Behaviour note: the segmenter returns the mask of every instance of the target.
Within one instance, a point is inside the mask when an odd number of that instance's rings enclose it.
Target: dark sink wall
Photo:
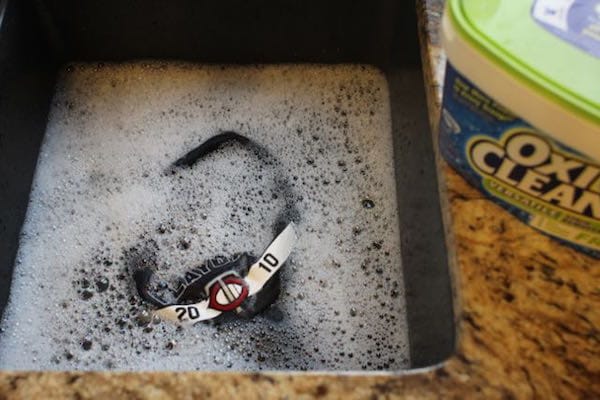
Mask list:
[[[8,299],[15,254],[17,250],[19,233],[26,212],[31,183],[37,160],[38,151],[45,128],[49,102],[54,84],[56,63],[55,58],[41,42],[42,35],[36,20],[32,17],[35,13],[32,5],[24,1],[0,0],[0,313],[4,308]]]
[[[324,63],[361,62],[379,65],[410,62],[418,63],[418,53],[414,2],[408,1],[359,0],[355,1],[327,0],[227,0],[211,1],[189,0],[113,0],[93,1],[71,0],[38,0],[37,4],[47,31],[52,33],[52,44],[66,59],[92,60],[121,60],[135,58],[169,58],[226,63],[318,62]]]

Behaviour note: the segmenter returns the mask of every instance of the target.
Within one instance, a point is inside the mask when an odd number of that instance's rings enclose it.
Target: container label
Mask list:
[[[470,182],[529,225],[600,259],[600,164],[551,139],[502,107],[448,65],[444,93],[444,100],[440,128],[440,150],[445,159]]]
[[[524,128],[516,128],[508,131],[497,141],[484,136],[474,136],[467,145],[467,157],[473,168],[482,176],[484,189],[494,196],[531,213],[530,225],[546,232],[600,251],[600,178],[600,166],[590,164],[552,146],[551,142],[530,129]]]
[[[592,55],[596,57],[600,58],[600,0],[535,0],[531,13],[534,20],[547,30]]]

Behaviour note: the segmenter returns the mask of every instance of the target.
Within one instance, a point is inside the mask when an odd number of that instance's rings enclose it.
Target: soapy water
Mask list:
[[[408,368],[409,356],[396,203],[389,101],[385,76],[375,68],[353,65],[323,66],[294,65],[272,66],[205,66],[168,62],[138,62],[122,64],[72,64],[61,73],[36,171],[13,278],[10,301],[2,321],[0,340],[0,367],[5,369],[228,370],[369,370]],[[207,259],[242,252],[261,253],[273,238],[273,224],[286,202],[276,176],[284,174],[296,197],[298,242],[281,272],[281,294],[271,307],[249,321],[232,316],[184,328],[152,318],[151,309],[136,293],[131,270],[150,265],[163,289],[176,287],[176,278]],[[228,130],[239,132],[268,149],[278,158],[276,163],[249,156],[247,147],[228,145],[198,162],[193,168],[172,172],[169,165],[212,135]]]

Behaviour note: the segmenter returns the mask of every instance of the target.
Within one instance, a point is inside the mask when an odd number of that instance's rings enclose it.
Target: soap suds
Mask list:
[[[10,302],[2,322],[0,340],[0,367],[4,369],[153,370],[372,370],[408,368],[409,356],[396,203],[389,102],[386,79],[377,69],[361,66],[204,66],[177,63],[141,62],[122,64],[72,64],[60,76],[36,172],[13,279]],[[285,202],[277,188],[276,173],[285,174],[297,198],[299,240],[281,275],[282,292],[272,307],[250,321],[232,317],[183,329],[151,318],[150,308],[137,297],[130,270],[140,263],[153,266],[164,287],[173,288],[183,272],[214,256],[246,251],[259,255],[273,238],[272,225]],[[264,146],[279,159],[277,165],[266,165],[241,146],[229,145],[187,169],[169,174],[168,169],[173,162],[207,138],[226,130],[236,131]]]

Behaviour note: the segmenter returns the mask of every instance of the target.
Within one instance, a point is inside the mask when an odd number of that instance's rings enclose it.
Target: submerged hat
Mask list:
[[[265,309],[274,302],[280,291],[279,271],[289,256],[296,238],[294,222],[298,217],[298,212],[295,206],[295,197],[286,179],[278,175],[276,183],[281,187],[285,201],[285,207],[279,214],[273,226],[275,238],[259,258],[247,252],[235,254],[229,257],[219,256],[207,260],[200,265],[185,272],[174,295],[174,302],[167,302],[151,291],[151,283],[154,271],[147,266],[137,269],[133,274],[137,290],[142,299],[157,307],[155,314],[164,319],[184,324],[190,324],[215,318],[227,312],[233,312],[245,318],[250,318]],[[277,161],[264,147],[246,137],[234,132],[225,132],[210,138],[178,160],[173,164],[174,168],[192,167],[197,161],[228,143],[237,142],[251,149],[256,156],[263,160]]]

